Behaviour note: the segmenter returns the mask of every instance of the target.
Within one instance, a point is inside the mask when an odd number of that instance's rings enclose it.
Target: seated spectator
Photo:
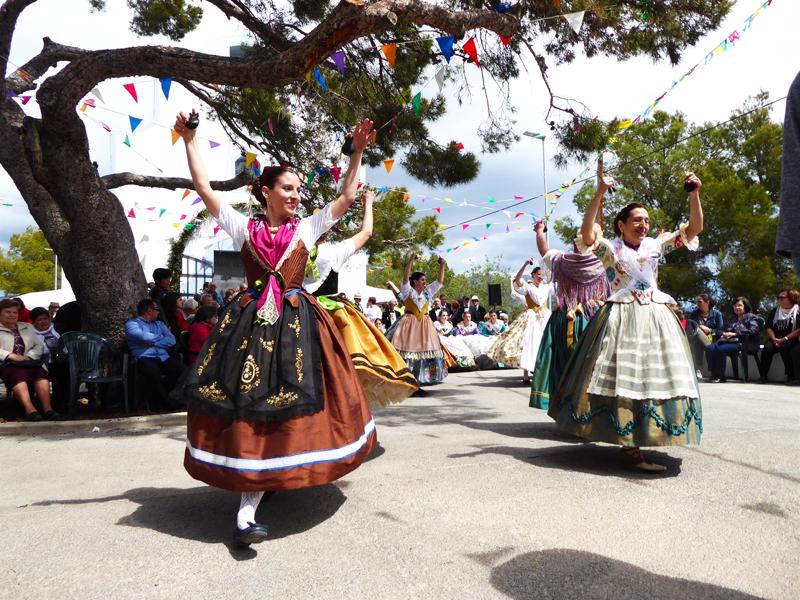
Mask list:
[[[240,293],[245,292],[247,291],[248,287],[246,283],[241,283],[238,288],[238,292]]]
[[[0,376],[7,388],[22,405],[25,413],[25,418],[30,421],[53,420],[59,419],[60,415],[52,407],[50,397],[50,386],[47,372],[42,366],[43,347],[39,342],[33,326],[19,321],[19,305],[16,300],[4,299],[0,303]],[[38,412],[33,403],[30,386],[32,386],[44,413]]]
[[[224,306],[224,302],[223,298],[217,290],[216,284],[212,282],[209,282],[207,288],[206,293],[211,294],[211,295],[217,303],[218,307]]]
[[[454,335],[476,335],[480,334],[477,324],[472,321],[472,315],[468,312],[463,312],[462,317],[462,321],[454,328]]]
[[[198,302],[192,297],[184,299],[183,305],[178,308],[178,312],[180,315],[179,319],[182,317],[189,325],[193,322],[194,316],[197,311],[198,307]]]
[[[781,289],[777,295],[778,304],[769,314],[766,321],[767,336],[768,340],[761,352],[759,368],[761,382],[766,383],[775,352],[780,354],[784,365],[787,383],[795,381],[800,375],[800,365],[797,361],[800,333],[800,294],[797,290]]]
[[[48,374],[48,378],[52,385],[51,403],[61,409],[66,406],[68,400],[69,372],[68,362],[59,358],[58,354],[59,334],[54,328],[49,311],[42,307],[37,307],[31,310],[31,319],[37,338],[43,349],[42,360]]]
[[[178,292],[169,292],[163,296],[161,303],[161,309],[164,313],[165,320],[172,334],[177,338],[180,336],[181,332],[189,330],[189,324],[180,310],[184,303],[184,299]]]
[[[508,313],[504,312],[498,312],[498,317],[508,328],[509,321],[509,317]]]
[[[184,362],[188,365],[193,365],[203,345],[211,333],[218,320],[217,310],[211,306],[201,306],[196,313],[193,322],[190,327],[187,345],[187,351]]]
[[[171,270],[164,268],[156,268],[153,273],[153,280],[154,284],[149,293],[150,297],[160,305],[160,304],[164,297],[170,290],[172,275]]]
[[[377,304],[377,301],[375,297],[368,297],[367,305],[364,311],[364,315],[372,322],[376,319],[382,318],[382,312],[380,308]]]
[[[386,333],[386,329],[383,323],[383,322],[382,318],[378,318],[374,319],[374,324],[379,331],[384,334]]]
[[[742,297],[737,297],[733,303],[734,316],[724,325],[723,330],[718,340],[706,347],[706,358],[711,373],[712,383],[725,382],[726,359],[728,355],[737,353],[751,344],[758,342],[759,326],[756,315],[752,313],[749,299]]]
[[[438,321],[438,317],[439,313],[443,310],[443,306],[439,297],[435,297],[432,302],[431,308],[428,312],[428,315],[434,323]]]
[[[388,330],[397,320],[402,314],[402,309],[398,309],[398,305],[396,300],[391,300],[385,304],[387,304],[387,309],[383,313],[382,318],[384,326]]]
[[[223,299],[224,305],[225,306],[226,306],[231,303],[237,293],[236,289],[231,288],[226,289]]]
[[[434,326],[437,332],[440,336],[447,336],[453,332],[453,326],[449,320],[449,315],[446,309],[440,309],[437,320],[434,322]]]
[[[217,309],[219,309],[220,305],[215,299],[213,295],[209,293],[204,293],[200,299],[199,306],[212,306]]]
[[[48,310],[51,320],[54,318],[60,307],[60,303],[53,301],[55,302],[50,302],[49,307],[48,305]]]
[[[19,312],[18,322],[21,322],[31,324],[30,310],[26,308],[24,303],[22,299],[18,297],[12,299],[17,303]]]
[[[495,336],[500,335],[506,332],[507,327],[503,321],[499,320],[497,312],[491,309],[486,315],[484,320],[479,327],[480,333],[485,336]]]
[[[688,337],[693,357],[698,379],[703,377],[702,370],[706,347],[721,335],[723,326],[723,317],[720,311],[715,308],[715,301],[706,293],[700,293],[695,300],[696,309],[689,313],[688,320],[692,321],[697,324],[697,329]]]
[[[168,394],[176,383],[184,368],[180,361],[169,354],[169,350],[175,346],[176,340],[165,324],[159,320],[159,308],[153,299],[143,299],[137,305],[137,317],[125,323],[125,335],[128,346],[137,366],[140,389],[155,390],[158,400],[164,405],[169,406]],[[162,375],[166,377],[166,387],[162,381]]]

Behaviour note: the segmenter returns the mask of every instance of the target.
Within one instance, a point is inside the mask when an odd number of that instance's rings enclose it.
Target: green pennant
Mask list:
[[[163,208],[162,207],[159,211],[159,218],[164,215],[167,211],[167,209]]]
[[[415,113],[418,117],[421,113],[421,92],[419,92],[412,98],[412,105]]]
[[[486,229],[488,230],[490,228],[492,224],[490,223],[486,223],[485,226]]]
[[[311,171],[307,174],[306,187],[310,187],[312,184],[315,178],[316,174],[314,171]]]
[[[126,146],[131,147],[131,144],[128,136],[126,133],[125,137],[124,142],[123,142]]]

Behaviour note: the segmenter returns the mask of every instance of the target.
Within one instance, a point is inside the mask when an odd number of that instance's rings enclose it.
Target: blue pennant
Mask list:
[[[313,71],[313,76],[319,84],[323,91],[327,92],[329,89],[324,77],[318,68]]]
[[[455,40],[454,36],[443,36],[436,39],[439,46],[443,55],[449,64],[451,58],[453,54],[453,45]]]

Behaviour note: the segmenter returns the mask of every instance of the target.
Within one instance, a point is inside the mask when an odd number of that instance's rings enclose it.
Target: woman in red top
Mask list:
[[[216,308],[212,306],[201,306],[197,311],[194,320],[189,328],[189,334],[185,361],[188,366],[194,363],[205,342],[209,336],[218,319]]]

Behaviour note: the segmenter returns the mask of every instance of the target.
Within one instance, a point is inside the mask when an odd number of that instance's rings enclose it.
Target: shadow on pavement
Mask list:
[[[493,587],[513,599],[546,598],[567,598],[631,600],[652,599],[678,599],[701,598],[705,600],[741,600],[758,598],[745,593],[712,584],[660,575],[627,563],[588,552],[563,549],[552,549],[543,551],[521,554],[492,569],[490,580]]]
[[[672,457],[662,452],[643,449],[644,453],[649,460],[667,466],[667,471],[663,473],[646,473],[625,466],[620,460],[620,452],[618,447],[597,445],[584,441],[579,447],[568,447],[558,446],[542,449],[537,449],[507,446],[480,446],[476,451],[449,455],[448,458],[472,458],[484,455],[501,455],[508,456],[534,466],[604,476],[612,476],[636,481],[641,480],[654,480],[678,476],[681,471],[682,459]]]
[[[503,422],[481,421],[464,421],[459,424],[469,428],[484,431],[488,431],[507,436],[524,439],[536,438],[535,439],[551,440],[575,444],[585,443],[584,439],[559,431],[553,422]]]
[[[495,410],[478,408],[470,405],[462,404],[432,405],[416,405],[407,400],[402,406],[396,409],[390,407],[373,411],[378,428],[383,427],[396,427],[410,424],[429,425],[465,424],[465,422],[478,421],[492,417],[497,414]]]

